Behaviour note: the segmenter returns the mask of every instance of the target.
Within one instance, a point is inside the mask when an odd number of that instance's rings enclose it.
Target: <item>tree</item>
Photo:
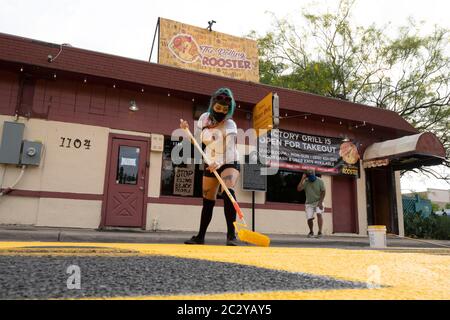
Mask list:
[[[431,34],[421,35],[421,25],[410,18],[406,26],[400,28],[397,36],[392,38],[387,35],[388,26],[379,27],[373,24],[369,27],[354,26],[351,19],[351,10],[355,0],[341,0],[336,13],[316,14],[303,10],[300,22],[304,26],[300,27],[285,19],[279,19],[272,15],[274,23],[272,30],[265,35],[259,36],[253,31],[250,36],[257,40],[260,52],[260,66],[261,82],[268,84],[290,88],[364,104],[395,111],[420,131],[432,131],[444,145],[447,153],[446,167],[450,168],[450,59],[448,55],[450,51],[450,31],[436,26]],[[428,168],[421,168],[423,172],[449,180],[450,174],[440,174]]]

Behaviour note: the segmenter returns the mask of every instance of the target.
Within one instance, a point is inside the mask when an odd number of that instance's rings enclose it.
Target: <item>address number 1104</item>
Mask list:
[[[90,150],[91,146],[91,141],[87,139],[82,140],[80,139],[74,139],[65,137],[61,137],[61,143],[59,146],[59,147],[66,148],[73,148],[71,147],[78,149],[83,148],[87,150]]]

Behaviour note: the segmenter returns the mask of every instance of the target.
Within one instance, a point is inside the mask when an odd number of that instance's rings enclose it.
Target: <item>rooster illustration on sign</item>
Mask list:
[[[345,142],[340,146],[340,150],[339,154],[347,164],[356,164],[360,158],[356,145],[351,142]]]
[[[197,60],[201,58],[200,50],[199,46],[192,35],[186,34],[178,34],[172,38],[168,46],[170,50],[177,58],[186,63],[193,63],[197,61]]]

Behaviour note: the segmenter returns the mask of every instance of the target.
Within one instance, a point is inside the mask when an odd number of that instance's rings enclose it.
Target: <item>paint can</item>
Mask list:
[[[368,230],[370,246],[372,248],[385,248],[387,247],[386,238],[386,226],[380,225],[371,225],[373,226],[368,226]]]

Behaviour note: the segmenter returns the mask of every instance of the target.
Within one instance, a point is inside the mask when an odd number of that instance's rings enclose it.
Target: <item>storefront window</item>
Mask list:
[[[266,200],[269,202],[279,202],[288,203],[305,204],[305,191],[299,192],[297,191],[297,187],[300,181],[303,174],[302,172],[294,172],[282,170],[279,170],[277,174],[268,176],[267,183],[267,189]]]
[[[172,149],[177,146],[180,142],[175,141],[171,141],[171,137],[167,136],[164,140],[164,149],[162,163],[161,188],[161,195],[170,196],[195,197],[202,197],[202,188],[203,164],[193,164],[193,159],[191,159],[191,164],[185,164],[175,165],[172,161],[171,157]],[[191,153],[192,157],[194,154],[194,150],[192,145]]]

